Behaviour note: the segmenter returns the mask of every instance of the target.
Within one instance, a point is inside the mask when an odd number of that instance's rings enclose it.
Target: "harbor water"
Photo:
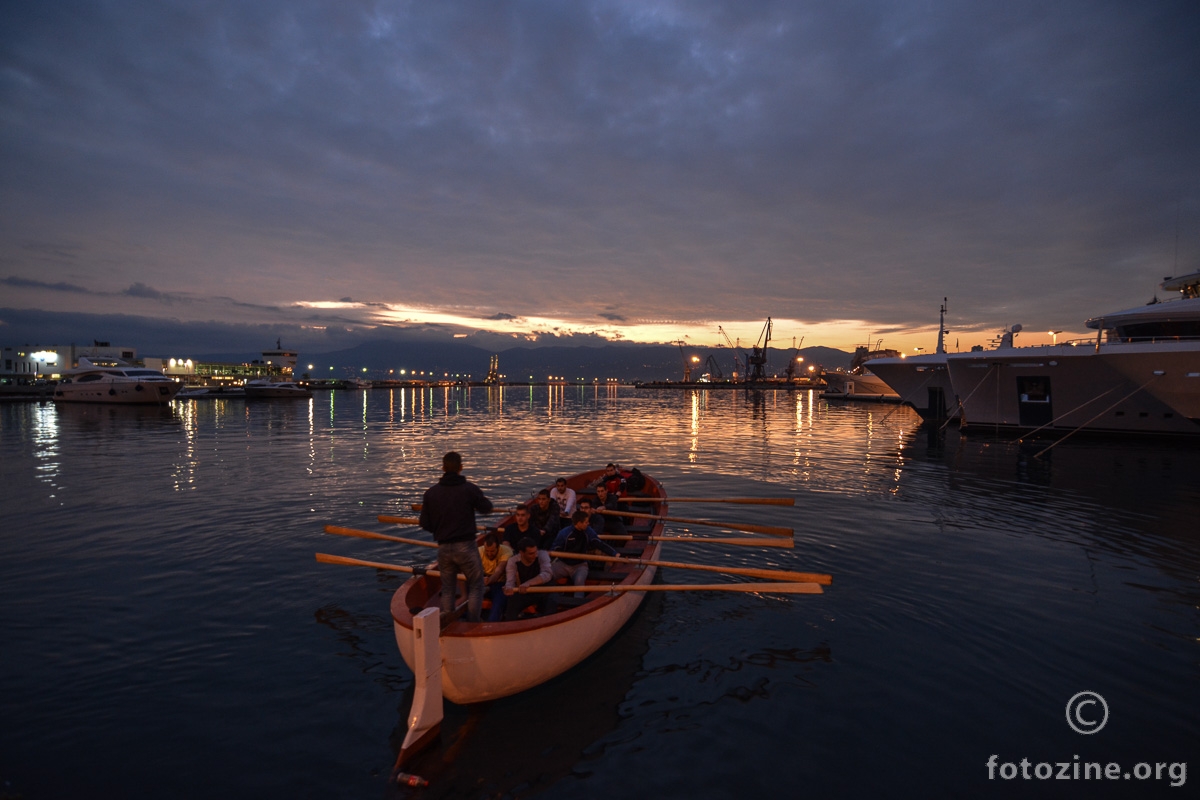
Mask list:
[[[904,407],[825,402],[811,392],[661,391],[591,387],[338,391],[292,402],[184,401],[149,409],[24,402],[0,406],[0,798],[646,797],[1182,796],[1200,782],[1200,445],[1195,441],[1071,438],[1055,446],[926,426]],[[522,500],[557,477],[617,462],[658,477],[676,497],[789,496],[795,507],[674,504],[672,516],[794,527],[795,549],[682,544],[663,547],[667,560],[828,572],[834,583],[817,596],[686,592],[655,594],[611,643],[575,670],[522,695],[471,708],[448,707],[441,745],[407,768],[431,781],[427,789],[394,788],[387,781],[405,727],[414,680],[397,651],[387,605],[401,574],[316,563],[317,551],[410,565],[431,559],[423,548],[325,535],[326,524],[421,536],[376,522],[377,514],[405,514],[440,473],[440,455],[449,449],[464,454],[466,476],[499,502]],[[665,568],[662,582],[714,583],[708,573]],[[738,535],[695,524],[671,523],[671,534]],[[1067,708],[1081,691],[1099,695],[1101,703]],[[1105,720],[1099,731],[1075,732],[1071,712],[1080,725]],[[1117,770],[1099,778],[1089,764]]]

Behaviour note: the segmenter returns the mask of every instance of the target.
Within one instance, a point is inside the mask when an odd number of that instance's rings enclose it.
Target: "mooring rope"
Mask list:
[[[1034,455],[1034,459],[1039,459],[1048,451],[1113,409],[1118,405],[1134,395],[1141,391],[1152,382],[1160,376],[1154,375],[1147,381],[1133,391],[1126,395],[1098,414]]]

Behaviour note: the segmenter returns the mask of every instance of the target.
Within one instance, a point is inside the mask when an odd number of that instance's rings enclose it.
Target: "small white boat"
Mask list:
[[[276,382],[263,379],[246,382],[244,392],[246,400],[267,399],[310,399],[312,395],[311,391],[296,383],[285,381]]]
[[[148,405],[169,403],[183,386],[158,370],[135,366],[117,359],[79,357],[78,367],[66,371],[54,390],[53,399],[57,402],[74,402]]]

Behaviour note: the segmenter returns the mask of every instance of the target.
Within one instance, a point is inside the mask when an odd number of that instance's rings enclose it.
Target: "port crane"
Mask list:
[[[712,354],[709,354],[706,361],[706,366],[708,370],[710,377],[723,382],[725,377],[715,358]]]
[[[793,339],[793,346],[792,351],[789,355],[788,364],[785,371],[789,383],[794,382],[796,373],[798,368],[798,364],[800,360],[798,356],[799,350],[802,346],[804,337],[802,335],[798,345],[794,336]]]
[[[725,344],[730,348],[733,355],[734,365],[734,370],[732,376],[733,382],[737,382],[738,378],[746,374],[736,346],[724,330],[722,326],[718,325],[718,330],[723,339]]]
[[[772,319],[768,317],[757,342],[747,360],[748,373],[747,380],[751,382],[765,380],[765,368],[768,358],[768,348],[772,330]]]

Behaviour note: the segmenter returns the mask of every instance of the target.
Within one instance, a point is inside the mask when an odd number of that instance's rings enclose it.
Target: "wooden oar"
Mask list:
[[[594,513],[624,517],[643,519],[667,521],[715,527],[789,537],[794,536],[794,529],[781,527],[710,521],[677,517],[645,514],[626,511],[617,511],[602,509],[593,509]]]
[[[576,559],[612,563],[622,563],[637,566],[650,566],[689,569],[781,581],[812,583],[830,585],[832,580],[831,574],[805,573],[783,570],[778,570],[738,567],[732,567],[618,557],[611,556],[552,551],[548,555],[559,558]]]
[[[648,537],[649,541],[719,544],[725,545],[744,546],[778,547],[790,549],[794,548],[794,542],[791,538],[780,540],[769,540],[749,538],[687,537],[659,536],[661,537]],[[380,515],[376,519],[382,523],[389,524],[416,525],[420,522],[415,518]],[[635,537],[629,535],[602,535],[598,538],[615,541],[631,540]],[[481,531],[487,526],[480,526]],[[417,539],[408,541],[416,543]]]
[[[752,505],[794,506],[795,502],[794,498],[689,498],[670,497],[668,498],[654,497],[621,496],[617,498],[618,502],[637,503],[646,503],[663,502],[674,503],[678,502],[713,503],[724,503]]]
[[[382,523],[389,524],[414,525],[419,525],[419,519],[411,517],[402,517],[386,515],[377,515],[377,520]]]
[[[822,574],[804,573],[782,570],[772,570],[756,568],[728,567],[605,556],[557,552],[552,550],[549,554],[553,557],[562,557],[596,561],[624,563],[640,566],[658,566],[707,571],[761,578],[770,580],[812,582],[829,585],[832,576]],[[359,538],[380,540],[432,548],[437,548],[437,544],[432,542],[331,525],[325,525],[324,530],[327,534]],[[746,540],[753,542],[770,540]]]
[[[606,586],[593,585],[575,586],[568,585],[558,586],[538,585],[521,589],[518,594],[536,593],[575,592],[607,593],[626,592],[683,591],[722,591],[773,594],[823,594],[821,586],[815,583],[775,583],[753,582],[747,583],[702,584],[693,585],[677,584],[616,585]]]
[[[648,540],[654,542],[674,542],[749,546],[774,547],[793,549],[795,545],[792,538],[771,539],[749,538],[745,537],[727,538],[713,537],[709,538],[692,536],[665,536],[653,537],[648,537]],[[635,538],[630,535],[610,535],[600,534],[599,539],[614,541],[628,541]]]
[[[440,577],[441,573],[435,569],[427,569],[415,568],[410,566],[368,561],[322,553],[315,553],[316,560],[321,563],[344,565],[373,567],[379,569]],[[460,573],[457,579],[465,581],[465,575]]]
[[[369,539],[375,539],[407,544],[431,548],[439,547],[436,542],[394,536],[362,530],[330,525],[326,525],[323,530],[329,534]]]

